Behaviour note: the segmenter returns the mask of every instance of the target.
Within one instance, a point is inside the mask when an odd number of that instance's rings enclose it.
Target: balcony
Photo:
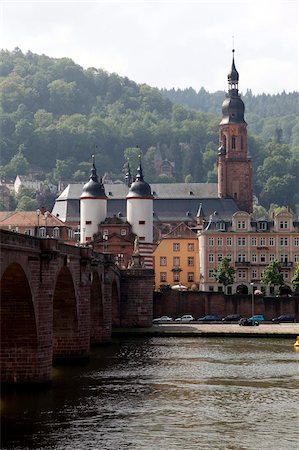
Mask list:
[[[246,267],[250,267],[250,262],[248,261],[236,261],[235,263],[235,267],[244,267],[242,268]]]
[[[289,268],[293,267],[293,262],[289,261],[284,261],[286,262],[281,261],[281,267],[284,268]]]
[[[179,267],[175,267],[177,266],[174,267],[170,270],[175,273],[180,272],[183,270]]]

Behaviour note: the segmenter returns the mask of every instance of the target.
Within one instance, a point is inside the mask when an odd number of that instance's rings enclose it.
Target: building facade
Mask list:
[[[181,285],[189,289],[194,285],[199,286],[199,264],[198,243],[197,234],[193,232],[190,228],[182,223],[164,237],[158,244],[154,252],[155,282],[155,289],[159,289],[164,286],[168,285],[172,286],[177,285]]]
[[[206,291],[223,291],[223,286],[216,282],[213,274],[219,263],[225,257],[229,258],[236,271],[234,284],[229,286],[228,293],[234,293],[238,292],[247,293],[257,289],[266,290],[266,293],[273,294],[273,287],[267,288],[261,284],[261,278],[266,266],[275,260],[280,261],[282,267],[285,285],[291,287],[291,282],[296,266],[299,261],[299,221],[295,220],[291,212],[285,211],[277,213],[272,220],[262,219],[256,220],[246,212],[241,211],[234,214],[231,221],[224,221],[214,218],[207,225],[198,235],[200,268],[200,289]]]

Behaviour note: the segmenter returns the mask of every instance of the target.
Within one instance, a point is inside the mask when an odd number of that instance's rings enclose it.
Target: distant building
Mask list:
[[[226,257],[230,259],[232,265],[236,270],[235,281],[232,286],[228,286],[228,293],[235,292],[249,293],[256,289],[264,289],[261,283],[262,272],[274,260],[280,261],[282,267],[285,285],[291,288],[291,282],[296,266],[299,261],[299,221],[288,211],[280,212],[274,216],[272,220],[252,218],[248,213],[241,211],[235,213],[229,221],[225,220],[218,216],[211,216],[210,220],[204,229],[199,233],[200,289],[207,291],[216,291],[223,290],[223,286],[215,281],[213,274],[220,261]],[[267,288],[267,293],[273,294],[273,288]]]
[[[154,253],[155,281],[155,288],[158,289],[166,285],[175,285],[180,284],[190,289],[195,284],[199,285],[199,264],[198,241],[197,234],[190,229],[186,224],[182,223],[162,238],[158,243]]]
[[[76,243],[73,230],[60,220],[48,211],[42,209],[34,211],[10,211],[0,212],[0,229],[4,229],[32,236],[44,238],[53,238],[62,240],[69,243]]]
[[[45,183],[42,181],[38,180],[34,180],[32,177],[28,176],[17,175],[15,180],[14,183],[14,190],[17,194],[18,193],[20,188],[22,187],[36,191],[40,191],[45,187]],[[55,194],[57,191],[57,186],[56,186],[51,183],[47,183],[46,187],[50,190],[50,192]]]

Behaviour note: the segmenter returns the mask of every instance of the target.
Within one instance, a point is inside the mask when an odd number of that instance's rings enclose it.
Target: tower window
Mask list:
[[[236,136],[232,136],[232,149],[236,149]]]

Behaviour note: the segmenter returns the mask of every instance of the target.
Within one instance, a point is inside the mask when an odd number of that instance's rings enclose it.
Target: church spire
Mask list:
[[[239,74],[235,67],[234,54],[235,50],[233,48],[232,50],[232,64],[231,69],[228,75],[228,87],[229,93],[233,93],[238,94],[238,88]]]

